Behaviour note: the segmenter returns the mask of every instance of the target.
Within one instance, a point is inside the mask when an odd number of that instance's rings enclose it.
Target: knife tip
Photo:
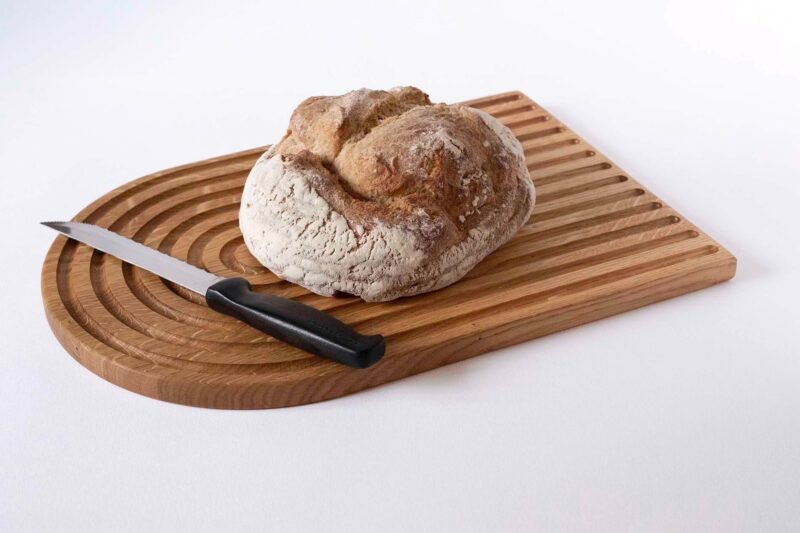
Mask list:
[[[69,231],[68,229],[69,227],[65,222],[57,221],[44,221],[39,223],[54,230],[61,233],[65,233]]]

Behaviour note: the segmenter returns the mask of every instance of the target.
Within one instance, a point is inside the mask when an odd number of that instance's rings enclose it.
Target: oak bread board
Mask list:
[[[708,286],[734,277],[737,259],[521,92],[510,92],[466,102],[495,116],[511,129],[523,145],[537,192],[536,212],[515,238],[490,255],[462,280],[443,290],[386,303],[367,303],[355,297],[325,298],[278,278],[258,264],[245,248],[237,223],[240,195],[248,172],[266,146],[169,169],[137,179],[106,194],[81,211],[74,219],[103,226],[222,276],[245,276],[257,290],[293,298],[325,310],[365,334],[379,333],[387,337],[387,353],[383,360],[367,370],[356,370],[314,357],[207,308],[201,297],[152,274],[59,235],[45,258],[42,274],[42,291],[48,321],[63,347],[84,366],[105,379],[134,392],[162,400],[203,407],[245,409],[285,407],[331,399]]]

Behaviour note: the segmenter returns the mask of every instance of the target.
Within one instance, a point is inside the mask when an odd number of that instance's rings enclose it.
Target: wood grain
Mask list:
[[[467,102],[494,115],[511,128],[523,145],[538,197],[534,216],[516,237],[482,262],[460,282],[437,292],[386,303],[367,303],[355,298],[324,298],[280,279],[259,265],[247,251],[237,225],[238,206],[245,177],[265,146],[167,170],[132,181],[95,201],[74,218],[105,227],[218,274],[247,277],[257,290],[294,298],[327,311],[366,334],[379,333],[387,336],[387,356],[370,370],[354,370],[306,354],[207,308],[202,298],[142,270],[63,237],[57,237],[47,254],[42,273],[42,291],[48,320],[59,341],[77,361],[100,376],[127,389],[161,400],[197,406],[237,409],[284,407],[331,399],[721,282],[735,275],[736,258],[522,93],[511,92]]]

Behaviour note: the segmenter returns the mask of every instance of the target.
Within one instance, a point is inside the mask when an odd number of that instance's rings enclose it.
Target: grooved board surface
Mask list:
[[[735,275],[736,261],[734,257],[539,106],[517,91],[466,102],[490,113],[512,129],[525,148],[528,166],[537,188],[537,203],[533,217],[514,239],[497,250],[460,281],[440,291],[386,303],[368,303],[356,298],[325,298],[281,280],[259,265],[248,253],[238,229],[238,206],[245,177],[265,146],[144,176],[107,194],[80,212],[75,219],[103,226],[222,276],[246,276],[257,290],[294,298],[329,312],[366,334],[380,333],[387,337],[387,354],[383,360],[368,370],[355,370],[311,356],[207,308],[201,297],[115,258],[59,236],[49,250],[42,272],[42,290],[48,320],[59,341],[74,358],[98,375],[129,390],[163,400],[198,406],[237,409],[283,407],[330,399],[724,281]]]

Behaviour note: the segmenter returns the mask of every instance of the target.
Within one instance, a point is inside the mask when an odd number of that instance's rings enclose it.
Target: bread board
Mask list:
[[[117,188],[86,207],[73,219],[99,225],[223,276],[245,276],[257,290],[293,298],[326,311],[365,334],[382,334],[388,339],[385,359],[367,370],[356,370],[311,356],[207,308],[201,297],[108,255],[60,236],[51,245],[42,270],[42,291],[47,318],[58,340],[77,361],[106,380],[135,392],[166,401],[213,408],[250,409],[294,406],[335,398],[728,280],[735,275],[737,259],[550,114],[518,91],[465,102],[490,113],[508,126],[522,143],[537,192],[536,213],[516,237],[489,256],[462,280],[440,291],[384,303],[367,303],[354,297],[325,298],[281,280],[259,265],[246,250],[237,223],[240,194],[249,170],[266,146],[157,172]]]

